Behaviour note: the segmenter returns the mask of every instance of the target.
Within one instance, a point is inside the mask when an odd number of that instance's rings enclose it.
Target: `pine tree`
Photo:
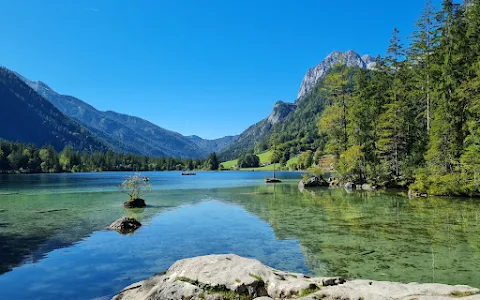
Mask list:
[[[326,147],[327,152],[339,157],[341,153],[347,150],[348,146],[347,118],[348,110],[348,102],[350,101],[352,93],[349,77],[349,70],[346,66],[339,64],[326,76],[324,90],[329,96],[330,102],[323,112],[318,124],[319,132],[322,134],[327,134],[329,138]]]
[[[426,132],[430,131],[431,115],[431,62],[432,58],[436,25],[433,5],[431,0],[428,0],[420,18],[416,24],[417,30],[413,32],[412,43],[408,52],[410,64],[411,67],[415,67],[414,77],[417,84],[417,89],[414,90],[418,92],[416,97],[420,98],[419,105],[420,109],[419,113],[425,115],[425,120]]]
[[[444,0],[442,4],[442,10],[438,13],[437,18],[439,25],[437,32],[438,45],[435,49],[435,53],[436,75],[434,79],[435,84],[434,115],[432,119],[432,127],[430,133],[430,147],[427,153],[426,158],[430,168],[436,170],[435,174],[444,174],[453,172],[460,156],[463,142],[463,126],[464,118],[463,105],[459,102],[454,93],[459,81],[459,71],[457,63],[459,60],[458,46],[455,45],[456,40],[455,33],[463,17],[458,8],[451,0]]]
[[[355,73],[354,80],[354,93],[349,104],[348,124],[349,146],[350,153],[356,151],[360,151],[359,155],[363,158],[361,162],[357,162],[355,166],[343,166],[344,171],[351,167],[349,173],[353,170],[358,173],[356,176],[360,182],[365,181],[367,176],[371,175],[375,176],[376,174],[367,174],[367,168],[366,163],[374,163],[377,161],[374,134],[375,127],[378,122],[378,115],[375,115],[375,91],[372,77],[369,71],[359,70]],[[343,165],[349,161],[344,157],[352,157],[344,153]],[[375,165],[372,169],[376,169]]]
[[[461,157],[462,169],[466,177],[467,183],[466,191],[470,194],[476,194],[480,193],[480,104],[480,1],[476,0],[470,4],[466,13],[466,22],[467,28],[466,33],[466,37],[468,41],[469,53],[472,57],[472,62],[468,68],[467,77],[457,91],[459,97],[463,99],[466,103],[467,121],[467,135],[464,142],[465,151]]]
[[[408,126],[407,121],[408,109],[406,100],[405,85],[406,80],[404,64],[401,60],[404,56],[403,46],[399,38],[399,31],[395,28],[393,32],[386,60],[387,65],[389,68],[388,73],[390,81],[390,86],[388,90],[388,102],[384,106],[384,111],[380,117],[378,149],[380,155],[395,176],[400,176],[400,162],[405,158],[407,150],[407,144]]]

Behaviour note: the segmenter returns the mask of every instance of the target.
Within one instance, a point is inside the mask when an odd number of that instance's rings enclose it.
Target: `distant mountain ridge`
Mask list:
[[[35,91],[56,106],[62,113],[71,118],[86,128],[109,148],[115,151],[140,154],[152,156],[168,156],[198,158],[205,157],[211,152],[219,152],[222,158],[235,158],[239,155],[254,147],[256,143],[264,139],[271,131],[273,127],[281,125],[292,113],[296,111],[297,107],[334,66],[340,63],[349,67],[355,67],[365,69],[373,69],[375,65],[375,58],[369,55],[361,56],[354,51],[350,50],[345,52],[334,51],[330,54],[319,64],[308,70],[302,81],[297,98],[293,103],[278,101],[273,108],[271,114],[266,118],[251,126],[238,136],[230,136],[213,140],[206,140],[196,136],[184,136],[180,134],[160,127],[141,118],[110,111],[100,111],[81,100],[71,96],[59,94],[42,81],[33,81],[18,74],[17,75]]]
[[[374,69],[376,59],[369,54],[361,56],[353,50],[349,50],[345,52],[334,51],[327,56],[323,61],[314,67],[308,70],[303,79],[297,98],[293,103],[284,102],[280,101],[276,103],[270,115],[266,118],[251,126],[241,133],[238,139],[220,152],[220,156],[225,160],[239,158],[237,157],[255,146],[255,143],[259,142],[269,134],[274,126],[281,126],[285,119],[291,120],[291,115],[314,88],[325,76],[330,71],[338,64],[340,63],[349,67],[355,67],[365,69]]]
[[[48,100],[66,115],[75,120],[87,128],[101,139],[110,147],[115,151],[120,152],[139,154],[151,156],[166,156],[196,158],[207,157],[211,150],[220,151],[234,141],[236,137],[227,137],[215,140],[193,139],[163,128],[141,118],[111,111],[100,111],[80,99],[71,96],[59,94],[44,83],[40,81],[33,81],[17,73],[17,76],[20,78],[39,94]]]
[[[194,135],[190,136],[186,137],[191,140],[201,148],[208,152],[209,153],[218,152],[222,150],[227,147],[239,137],[238,135],[236,136],[227,136],[220,138],[212,140],[204,139],[198,136]]]
[[[0,66],[0,104],[2,108],[0,111],[0,138],[7,140],[33,144],[39,147],[50,144],[58,151],[62,150],[66,145],[71,145],[75,150],[92,152],[97,151],[106,151],[110,149],[104,142],[78,123],[65,116],[60,110],[47,100],[41,96],[33,89],[23,81],[13,72]]]

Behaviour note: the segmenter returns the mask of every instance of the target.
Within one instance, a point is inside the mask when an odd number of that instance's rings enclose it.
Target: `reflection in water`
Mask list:
[[[263,185],[265,174],[232,173],[220,184],[222,173],[206,173],[188,180],[206,189],[184,190],[170,186],[178,174],[150,175],[155,191],[147,197],[147,209],[123,209],[124,196],[116,191],[116,184],[121,181],[116,174],[90,174],[91,179],[81,177],[15,177],[7,186],[16,187],[8,190],[2,183],[0,199],[0,273],[0,286],[9,288],[4,292],[11,298],[75,298],[75,293],[82,292],[81,298],[92,298],[111,294],[130,283],[143,279],[163,270],[176,260],[185,257],[215,253],[232,253],[255,258],[277,268],[320,275],[340,275],[352,278],[366,278],[380,280],[434,282],[480,286],[480,204],[479,200],[446,198],[410,199],[394,194],[356,192],[348,194],[340,189],[323,189],[298,191],[297,180],[286,180],[285,184]],[[133,216],[145,224],[132,235],[124,236],[103,229],[120,216]],[[84,188],[94,181],[92,192],[86,192]],[[42,193],[33,193],[32,185],[38,185]]]
[[[349,194],[339,189],[332,190],[320,189],[310,193],[299,194],[293,186],[279,185],[276,192],[269,196],[257,196],[272,187],[257,187],[250,197],[238,194],[230,199],[270,223],[279,239],[294,239],[300,242],[308,265],[313,272],[319,275],[340,275],[352,278],[367,278],[381,280],[432,282],[440,282],[480,286],[480,204],[478,200],[444,198],[410,199],[400,196],[378,193],[357,192]]]

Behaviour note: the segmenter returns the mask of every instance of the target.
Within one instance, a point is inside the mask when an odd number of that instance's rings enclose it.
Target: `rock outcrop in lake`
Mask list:
[[[317,176],[313,176],[305,180],[301,179],[298,185],[298,187],[301,191],[303,188],[316,187],[328,187],[329,185],[330,184],[321,177]]]
[[[131,233],[143,225],[134,218],[130,217],[124,217],[119,219],[118,219],[112,223],[109,227],[109,228],[117,231],[123,234],[127,233]]]
[[[137,199],[134,199],[124,202],[124,207],[127,208],[142,208],[146,207],[146,205],[145,200],[144,200],[140,198],[135,198]]]
[[[112,299],[118,300],[139,299],[167,299],[171,300],[182,299],[213,299],[217,300],[236,299],[362,299],[376,300],[393,299],[452,299],[460,296],[464,299],[479,299],[479,289],[461,285],[453,286],[442,284],[431,284],[383,282],[366,280],[354,280],[348,281],[339,277],[318,277],[312,278],[302,274],[279,271],[264,265],[257,260],[245,258],[232,254],[204,256],[180,260],[173,264],[165,273],[156,275],[144,281],[132,284],[124,289]]]

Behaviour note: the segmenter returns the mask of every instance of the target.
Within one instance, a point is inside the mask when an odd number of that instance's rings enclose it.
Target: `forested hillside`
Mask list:
[[[95,151],[105,151],[109,148],[85,128],[81,126],[67,117],[48,101],[39,95],[12,72],[5,68],[0,68],[0,103],[2,107],[0,111],[0,138],[8,140],[34,144],[38,146],[49,144],[58,150],[63,149],[65,145],[71,145],[75,150],[92,152]]]
[[[323,151],[337,157],[336,169],[343,179],[384,185],[410,185],[412,190],[421,193],[444,195],[472,195],[480,193],[480,182],[478,176],[480,161],[480,38],[480,1],[474,1],[467,7],[449,0],[445,0],[436,12],[429,1],[417,25],[417,29],[411,36],[412,43],[406,49],[400,40],[398,29],[394,30],[385,59],[377,62],[376,71],[368,72],[357,70],[351,86],[346,68],[340,67],[326,78],[324,90],[328,95],[330,102],[323,112],[318,124],[320,134],[326,137],[327,141]]]
[[[207,157],[209,153],[214,152],[206,148],[200,146],[208,144],[209,140],[204,140],[204,144],[194,142],[191,139],[180,134],[160,127],[141,118],[109,111],[100,111],[87,103],[75,97],[66,95],[61,95],[42,82],[38,81],[32,81],[18,74],[20,78],[47,100],[48,100],[67,116],[77,121],[87,128],[101,139],[112,149],[116,152],[137,154],[155,156],[190,157],[192,158]],[[219,145],[225,147],[228,143],[222,143]]]
[[[198,146],[203,150],[207,152],[207,153],[218,152],[224,149],[237,140],[239,136],[226,136],[221,138],[210,140],[201,138],[201,137],[194,135],[190,136],[187,136],[187,138],[193,141]]]
[[[286,103],[282,101],[277,101],[270,115],[263,120],[251,126],[243,132],[231,143],[221,151],[220,155],[223,160],[228,160],[237,158],[246,153],[253,150],[256,146],[258,151],[262,151],[266,149],[267,145],[262,142],[270,133],[272,127],[284,121],[295,109],[297,106],[291,103]]]
[[[262,142],[286,152],[310,150],[318,156],[329,153],[335,157],[335,170],[341,180],[389,186],[409,186],[414,192],[439,195],[480,195],[480,0],[470,1],[468,5],[448,0],[444,0],[438,11],[428,2],[406,47],[399,37],[399,31],[394,29],[386,57],[377,59],[374,70],[350,68],[340,63],[321,80],[299,105],[296,111],[280,124],[276,125]]]

